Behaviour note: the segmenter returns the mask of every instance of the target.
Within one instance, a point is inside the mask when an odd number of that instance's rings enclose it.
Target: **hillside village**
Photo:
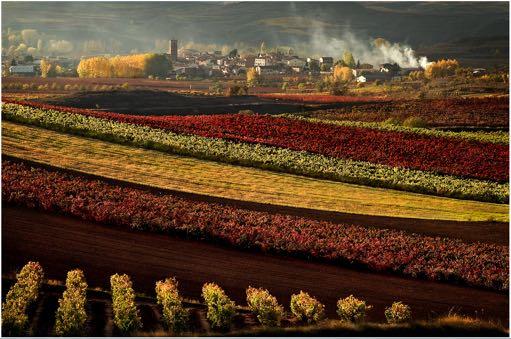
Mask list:
[[[344,60],[336,60],[331,56],[324,56],[317,58],[296,55],[291,48],[287,53],[261,50],[258,54],[241,56],[236,48],[223,56],[221,51],[201,51],[193,49],[178,48],[178,40],[170,40],[168,52],[164,53],[172,66],[164,77],[168,80],[218,78],[234,78],[246,75],[248,69],[254,68],[258,75],[268,77],[288,76],[292,75],[299,76],[318,76],[331,74],[336,65],[347,66],[351,68],[354,80],[359,83],[372,82],[379,80],[383,82],[402,77],[407,76],[412,72],[421,70],[421,67],[403,67],[396,63],[386,63],[375,65],[367,63],[362,60],[356,60],[351,56],[352,64],[346,64]],[[55,55],[44,58],[27,55],[20,55],[13,57],[3,56],[3,71],[8,70],[7,76],[30,76],[41,75],[41,60],[44,59],[51,63],[58,65],[61,73],[66,76],[77,76],[76,69],[80,60]],[[484,74],[486,70],[482,69],[476,69],[474,74]],[[95,55],[108,57],[110,55]],[[83,55],[82,59],[90,56]]]

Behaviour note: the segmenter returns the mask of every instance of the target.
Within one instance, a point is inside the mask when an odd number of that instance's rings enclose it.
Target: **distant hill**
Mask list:
[[[119,52],[127,52],[133,49],[143,50],[154,49],[156,39],[166,40],[176,38],[183,42],[192,42],[206,44],[231,45],[241,42],[245,45],[258,46],[263,40],[267,46],[296,46],[300,49],[305,49],[319,39],[321,43],[328,44],[328,39],[345,39],[346,35],[364,40],[377,37],[383,37],[391,41],[407,43],[416,49],[433,53],[430,47],[444,44],[468,54],[462,56],[470,59],[471,48],[477,48],[476,39],[492,38],[493,43],[488,51],[474,51],[479,56],[506,58],[508,54],[509,4],[505,2],[401,2],[396,3],[370,2],[250,2],[91,2],[2,2],[2,33],[9,27],[16,30],[32,28],[61,39],[77,42],[94,39],[119,42]],[[497,45],[494,37],[499,37]],[[464,44],[472,46],[464,49]]]

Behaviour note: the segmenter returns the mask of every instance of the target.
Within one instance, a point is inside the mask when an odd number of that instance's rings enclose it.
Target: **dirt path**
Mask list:
[[[132,232],[80,221],[65,217],[41,213],[36,211],[5,206],[2,210],[3,264],[4,273],[18,268],[29,260],[37,260],[41,262],[48,277],[63,280],[67,270],[78,267],[84,270],[90,286],[108,287],[109,274],[124,272],[132,276],[136,290],[154,294],[154,282],[167,276],[177,276],[183,294],[188,297],[199,298],[202,284],[208,281],[218,282],[238,303],[244,304],[244,289],[250,285],[267,287],[287,308],[291,294],[302,289],[314,295],[325,304],[330,317],[335,317],[335,304],[338,297],[353,294],[375,306],[370,315],[370,320],[383,320],[383,308],[396,299],[411,305],[416,319],[446,313],[453,308],[460,313],[499,320],[508,325],[508,297],[504,294],[452,285],[420,281],[353,270],[295,259],[270,256],[233,250],[200,242],[183,240],[163,235]]]

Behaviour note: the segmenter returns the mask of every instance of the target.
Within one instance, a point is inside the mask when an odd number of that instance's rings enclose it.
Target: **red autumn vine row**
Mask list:
[[[128,187],[118,187],[99,180],[95,180],[54,170],[49,170],[10,161],[2,161],[2,202],[68,214],[85,220],[143,230],[172,233],[220,242],[237,247],[325,260],[338,264],[361,266],[374,271],[389,272],[422,279],[462,282],[469,285],[502,290],[508,290],[508,246],[482,243],[465,243],[460,240],[411,234],[396,230],[371,228],[317,221],[299,217],[251,211],[218,204],[201,202],[176,197],[168,194],[162,195]]]
[[[502,182],[508,181],[509,153],[507,145],[479,142],[450,138],[442,138],[410,133],[333,125],[265,115],[247,115],[243,114],[199,116],[139,116],[55,106],[37,103],[17,102],[21,104],[46,109],[53,109],[127,123],[148,126],[183,134],[190,134],[213,138],[220,138],[238,142],[256,143],[299,151],[305,151],[332,157],[361,161],[401,168],[407,168],[463,177]]]

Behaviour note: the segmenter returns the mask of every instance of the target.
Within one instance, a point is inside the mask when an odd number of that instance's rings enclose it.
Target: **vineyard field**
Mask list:
[[[7,122],[3,122],[3,143],[2,150],[4,154],[55,166],[101,176],[160,188],[277,205],[311,208],[321,210],[382,216],[396,216],[412,218],[469,221],[508,221],[508,205],[487,203],[436,197],[384,189],[372,188],[323,180],[311,179],[288,174],[282,174],[184,157],[109,143]]]
[[[471,142],[461,139],[433,137],[414,133],[407,133],[316,123],[293,119],[263,115],[247,115],[243,114],[181,117],[176,116],[158,117],[141,117],[104,112],[98,112],[68,108],[59,108],[72,113],[82,114],[125,123],[148,126],[180,134],[190,134],[210,138],[221,138],[226,140],[271,146],[298,151],[302,151],[342,159],[367,162],[395,167],[404,168],[477,179],[504,182],[508,180],[508,146],[491,143]],[[373,140],[380,140],[376,144]]]
[[[202,159],[217,161],[275,171],[368,186],[401,190],[417,193],[480,201],[504,203],[508,202],[509,188],[507,183],[501,183],[441,175],[433,173],[329,157],[322,155],[269,146],[261,144],[243,143],[216,138],[209,138],[193,135],[179,134],[152,127],[113,120],[103,119],[104,113],[86,110],[75,113],[67,112],[68,108],[44,109],[16,104],[5,104],[2,119],[45,128],[52,130],[116,143]],[[72,112],[78,111],[72,108]]]

